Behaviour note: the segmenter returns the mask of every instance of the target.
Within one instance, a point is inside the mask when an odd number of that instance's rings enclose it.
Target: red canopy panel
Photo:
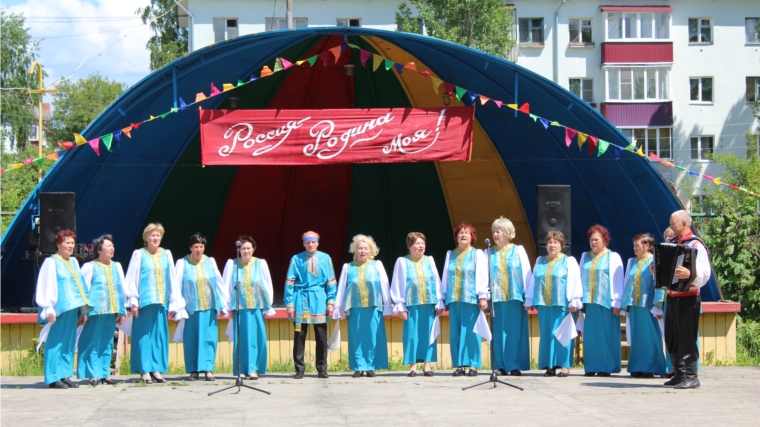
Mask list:
[[[673,8],[669,6],[600,6],[601,11],[618,11],[641,12],[672,12]]]

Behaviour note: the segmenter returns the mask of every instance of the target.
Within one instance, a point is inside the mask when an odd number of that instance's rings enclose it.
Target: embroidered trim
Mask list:
[[[197,263],[193,261],[190,255],[186,255],[186,259],[190,264],[195,266],[196,278],[196,290],[198,297],[200,306],[198,310],[202,311],[209,309],[206,293],[207,284],[203,272],[203,264],[207,258],[205,255],[202,255],[201,260]]]
[[[415,269],[417,280],[417,285],[419,297],[420,304],[427,304],[427,296],[426,281],[424,273],[423,265],[423,261],[425,258],[424,254],[420,259],[416,261],[409,256],[406,257],[412,262]]]
[[[553,270],[557,262],[563,259],[565,255],[561,252],[558,257],[553,260],[548,260],[548,257],[546,258],[548,261],[545,276],[544,297],[545,303],[548,307],[552,305],[552,288]]]
[[[502,295],[502,301],[509,301],[509,288],[510,286],[509,277],[507,273],[507,261],[508,255],[512,252],[510,251],[514,248],[514,244],[510,244],[498,250],[497,254],[499,262],[499,272],[501,281]]]
[[[244,274],[243,282],[243,286],[245,293],[246,299],[245,303],[247,309],[251,309],[254,305],[252,288],[253,284],[253,281],[251,269],[254,264],[258,258],[252,257],[250,262],[246,265],[242,263],[242,260],[237,260],[242,267]]]
[[[368,307],[369,303],[368,292],[366,280],[366,268],[367,262],[360,264],[353,262],[353,263],[357,268],[357,286],[359,291],[362,307]]]
[[[648,256],[643,259],[637,259],[637,267],[634,274],[633,287],[633,305],[638,306],[640,301],[641,289],[641,276],[643,269],[645,263],[652,258],[652,254],[647,254]]]
[[[90,306],[91,305],[88,299],[87,295],[84,291],[83,286],[74,268],[71,264],[71,260],[67,261],[65,260],[56,253],[53,257],[58,259],[65,264],[70,273],[74,279],[81,297],[82,297],[86,305]]]
[[[591,264],[589,270],[589,302],[595,301],[597,274],[596,268],[600,259],[610,251],[607,247],[597,255],[591,255]],[[589,254],[593,254],[593,252],[588,252]]]
[[[307,258],[306,262],[307,266],[307,272],[312,275],[316,277],[319,275],[319,264],[316,252],[315,254],[307,254]]]
[[[150,254],[146,249],[144,250],[147,255],[151,257],[154,265],[154,271],[158,296],[158,300],[161,305],[166,304],[165,287],[165,283],[164,272],[161,266],[161,255],[163,252],[163,248],[158,248],[155,254]]]
[[[109,313],[118,313],[119,311],[117,307],[115,287],[114,284],[112,272],[113,260],[111,265],[106,265],[96,260],[95,263],[103,269],[106,280],[107,288],[109,296]]]
[[[457,254],[455,265],[454,278],[454,296],[452,301],[461,301],[462,299],[463,288],[462,281],[462,270],[465,256],[475,248],[469,247],[468,249],[460,253],[457,248],[453,251]]]

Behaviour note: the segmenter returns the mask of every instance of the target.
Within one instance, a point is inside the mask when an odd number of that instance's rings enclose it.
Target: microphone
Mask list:
[[[240,247],[241,246],[241,242],[239,240],[235,242],[236,247]]]
[[[486,247],[490,247],[491,245],[491,244],[490,240],[486,238],[484,242],[485,242]]]

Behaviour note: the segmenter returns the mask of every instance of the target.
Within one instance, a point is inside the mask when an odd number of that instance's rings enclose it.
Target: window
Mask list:
[[[282,17],[276,17],[272,18],[265,18],[265,31],[271,31],[276,30],[287,29],[287,19]],[[294,28],[308,27],[308,18],[295,18],[294,16],[293,21]]]
[[[544,22],[543,18],[520,18],[518,23],[519,29],[519,42],[522,43],[538,44],[543,45],[544,41]]]
[[[569,19],[569,36],[570,44],[592,44],[592,19]]]
[[[669,99],[668,86],[669,72],[668,68],[646,67],[615,67],[613,68],[607,68],[607,99],[611,100],[630,101],[634,100],[639,101],[660,101]]]
[[[593,103],[593,80],[584,78],[571,78],[569,81],[569,88],[571,92],[580,98],[584,101],[588,103]]]
[[[670,17],[668,13],[638,12],[606,12],[607,39],[617,40],[644,39],[669,39],[669,31]]]
[[[712,30],[712,18],[689,18],[688,22],[689,32],[689,43],[713,43]]]
[[[760,43],[760,18],[755,17],[753,18],[745,18],[745,27],[746,43]]]
[[[711,154],[714,152],[714,137],[710,136],[691,136],[691,159],[698,160],[708,160],[707,155],[708,153]]]
[[[346,27],[361,27],[361,18],[338,18],[336,24],[337,26]]]
[[[746,77],[746,99],[747,103],[751,103],[760,102],[760,77]]]
[[[713,209],[708,205],[710,205],[705,195],[696,195],[692,197],[692,201],[690,211],[693,214],[714,214]]]
[[[671,142],[672,128],[621,128],[620,130],[626,135],[631,142],[636,144],[637,147],[643,147],[642,150],[646,153],[653,152],[663,159],[672,159],[672,153]]]
[[[214,41],[215,43],[234,38],[239,35],[238,28],[238,20],[235,18],[213,18]]]
[[[713,102],[713,79],[710,77],[704,77],[698,78],[690,78],[690,101],[694,102],[711,103]]]

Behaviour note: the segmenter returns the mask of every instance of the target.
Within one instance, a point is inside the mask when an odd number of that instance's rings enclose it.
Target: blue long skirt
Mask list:
[[[113,344],[117,313],[89,316],[88,320],[84,326],[79,338],[78,347],[77,377],[81,379],[86,378],[102,379],[110,377],[110,367],[113,354]]]
[[[196,311],[185,320],[183,334],[185,369],[187,373],[198,372],[213,372],[214,370],[218,340],[218,330],[217,325],[216,310],[205,310],[203,311]]]
[[[659,374],[661,375],[666,373],[666,367],[663,346],[662,334],[657,320],[649,311],[646,307],[629,306],[629,319],[631,342],[627,371],[632,373],[637,372]]]
[[[418,305],[408,306],[408,319],[404,323],[403,333],[404,353],[403,364],[437,362],[437,353],[436,348],[437,340],[430,344],[430,337],[435,317],[435,304]]]
[[[133,319],[132,330],[130,364],[132,373],[146,374],[153,372],[166,373],[168,369],[168,352],[169,348],[167,311],[165,306],[161,304],[151,304],[139,309],[138,316]]]
[[[76,332],[79,309],[76,308],[60,314],[52,325],[47,338],[44,344],[44,380],[46,384],[50,384],[62,379],[68,378],[72,376],[74,372],[74,356],[76,345]]]
[[[537,306],[540,333],[538,369],[550,369],[559,367],[568,369],[572,367],[572,362],[574,343],[574,339],[566,348],[561,344],[554,335],[554,331],[558,328],[568,313],[567,308],[558,306]]]
[[[503,369],[507,372],[514,370],[530,370],[530,355],[528,321],[527,311],[523,307],[523,302],[516,300],[511,301],[494,303],[495,316],[492,318],[494,335],[493,339],[494,351],[494,369]]]
[[[459,302],[453,302],[448,305],[450,322],[450,347],[452,363],[453,367],[460,367],[467,366],[477,368],[481,368],[481,337],[473,332],[474,327],[480,312],[478,305],[469,303]]]
[[[388,369],[387,340],[384,320],[380,311],[375,307],[358,308],[354,307],[347,313],[349,369],[356,371],[364,371],[384,369]]]
[[[621,337],[620,318],[614,315],[610,309],[598,304],[585,304],[585,318],[583,336],[584,368],[586,373],[594,372],[617,373],[621,372]]]
[[[238,336],[237,332],[238,322],[239,320],[240,331],[239,335],[240,345],[240,371],[246,375],[250,375],[254,373],[261,374],[266,374],[267,370],[268,354],[266,330],[264,317],[261,309],[243,309],[238,312],[239,319],[231,318],[230,321],[235,322],[233,328],[235,338]],[[235,376],[239,375],[238,366],[238,343],[236,340],[233,351],[233,373]]]

